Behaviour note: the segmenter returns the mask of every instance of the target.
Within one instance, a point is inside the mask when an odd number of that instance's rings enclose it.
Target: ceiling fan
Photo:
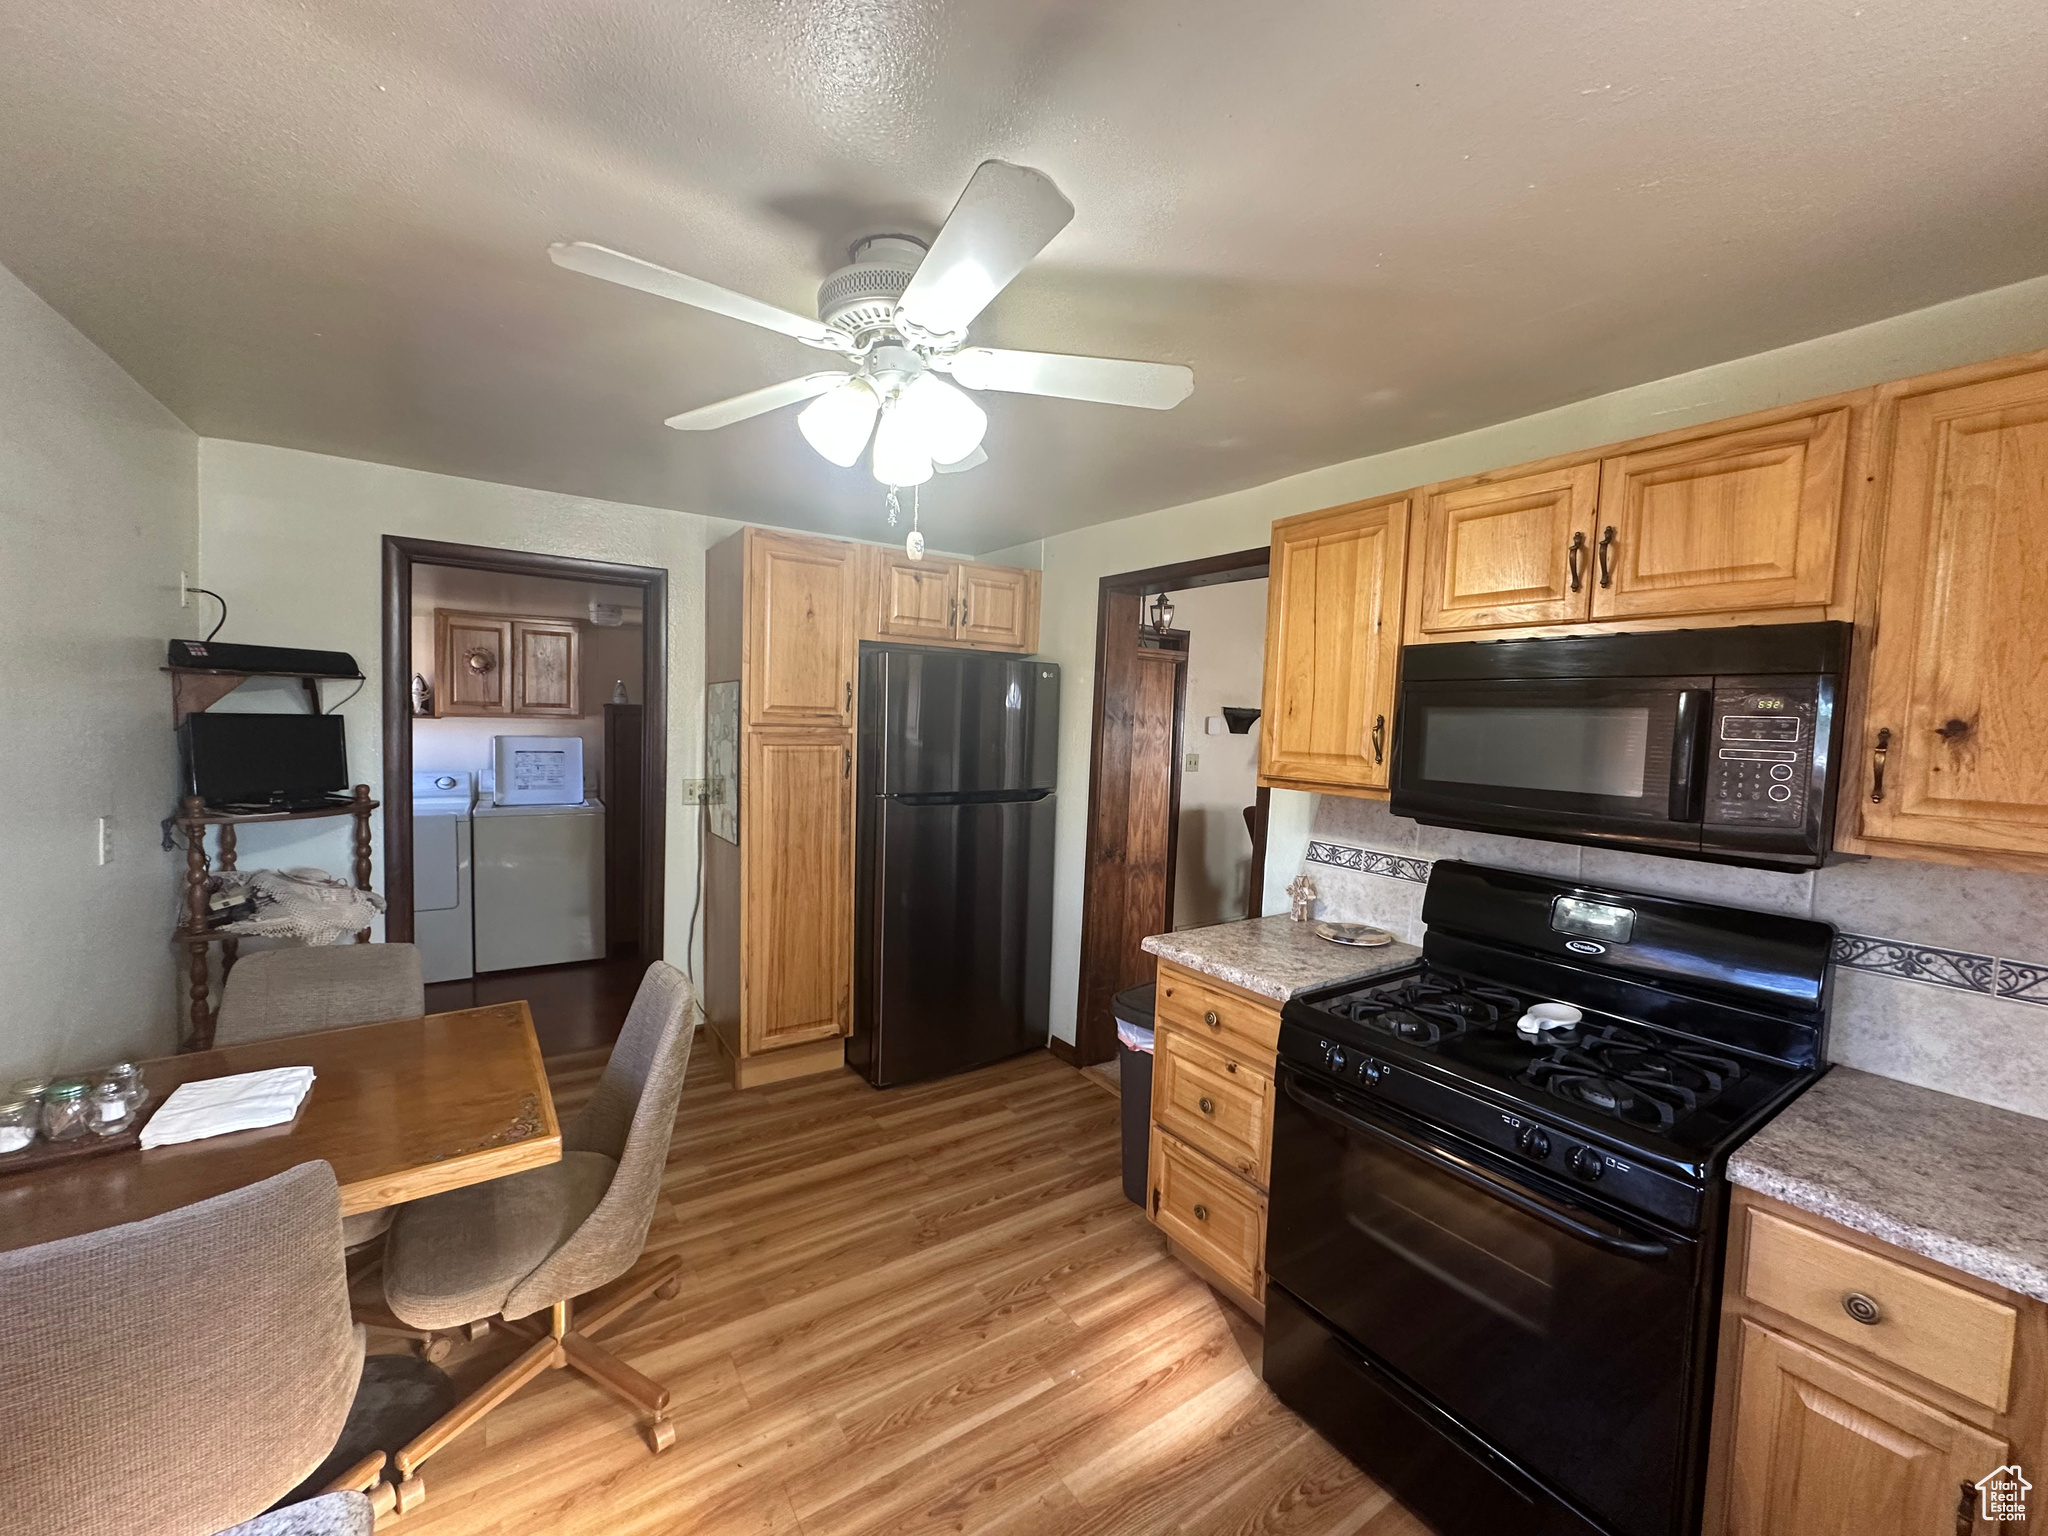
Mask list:
[[[1022,393],[1165,410],[1193,391],[1193,370],[1181,365],[969,346],[967,331],[977,316],[1072,219],[1074,208],[1044,173],[992,159],[980,164],[931,245],[908,235],[872,235],[852,245],[848,262],[821,283],[816,320],[598,245],[579,241],[552,245],[548,255],[560,266],[780,332],[814,348],[838,354],[846,363],[669,417],[666,425],[684,431],[711,430],[807,400],[797,422],[806,440],[825,458],[842,467],[854,466],[873,439],[871,466],[875,479],[891,487],[919,485],[938,472],[956,472],[982,464],[987,415],[963,390]]]

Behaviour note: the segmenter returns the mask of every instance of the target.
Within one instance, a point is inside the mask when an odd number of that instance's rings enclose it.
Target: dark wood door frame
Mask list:
[[[1125,682],[1109,669],[1111,625],[1126,622],[1154,594],[1264,577],[1268,574],[1269,548],[1263,547],[1108,576],[1099,581],[1083,901],[1077,998],[1076,1039],[1071,1049],[1055,1039],[1054,1052],[1082,1066],[1108,1061],[1115,1055],[1115,1024],[1107,1006],[1121,942],[1124,881],[1115,861],[1104,862],[1105,773],[1113,781],[1119,765],[1105,762],[1105,722],[1113,710],[1129,707],[1120,694]],[[1177,850],[1179,761],[1182,744],[1181,698],[1176,698],[1173,826],[1169,827],[1166,920],[1170,926],[1174,855]],[[1253,893],[1262,888],[1268,794],[1261,788],[1255,799]]]
[[[410,686],[413,671],[411,615],[414,565],[421,564],[639,588],[643,607],[643,706],[641,856],[643,892],[639,946],[643,962],[663,957],[664,927],[668,669],[668,570],[660,568],[387,535],[382,540],[383,718],[385,932],[391,942],[410,942],[414,937],[412,816],[409,790],[413,764]]]

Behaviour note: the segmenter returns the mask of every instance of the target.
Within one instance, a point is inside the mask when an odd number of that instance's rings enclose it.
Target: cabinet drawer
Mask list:
[[[1181,1028],[1168,1027],[1157,1032],[1152,1116],[1164,1129],[1264,1188],[1267,1184],[1272,1130],[1274,1081],[1269,1070],[1243,1052],[1233,1051],[1228,1042],[1215,1046]]]
[[[1150,1169],[1154,1222],[1222,1278],[1254,1300],[1262,1299],[1266,1204],[1263,1195],[1156,1125],[1151,1134]]]
[[[1215,1041],[1249,1049],[1264,1066],[1271,1068],[1279,1034],[1278,1004],[1255,1001],[1233,991],[1208,983],[1197,975],[1166,962],[1160,962],[1155,1012],[1159,1022],[1184,1025],[1199,1035]]]
[[[2017,1314],[2011,1306],[1761,1210],[1750,1212],[1743,1296],[1997,1412],[2007,1406]]]

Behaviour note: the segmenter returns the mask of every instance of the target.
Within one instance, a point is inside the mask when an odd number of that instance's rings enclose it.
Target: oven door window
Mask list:
[[[1398,769],[1402,790],[1440,803],[1521,807],[1560,815],[1663,821],[1669,819],[1676,740],[1681,731],[1680,702],[1689,679],[1638,686],[1572,681],[1413,685],[1404,699]]]
[[[1678,1524],[1688,1380],[1692,1367],[1696,1242],[1623,1225],[1619,1217],[1574,1207],[1447,1144],[1285,1069],[1277,1106],[1268,1263],[1269,1276],[1493,1445],[1628,1536],[1667,1536]]]

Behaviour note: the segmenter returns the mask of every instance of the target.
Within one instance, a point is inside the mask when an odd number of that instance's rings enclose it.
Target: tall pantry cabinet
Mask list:
[[[704,999],[707,1023],[732,1063],[739,1088],[829,1070],[840,1064],[851,1021],[854,697],[863,551],[845,542],[747,528],[706,552],[707,682],[716,712],[723,684],[737,684],[738,842],[706,836],[706,953]]]

